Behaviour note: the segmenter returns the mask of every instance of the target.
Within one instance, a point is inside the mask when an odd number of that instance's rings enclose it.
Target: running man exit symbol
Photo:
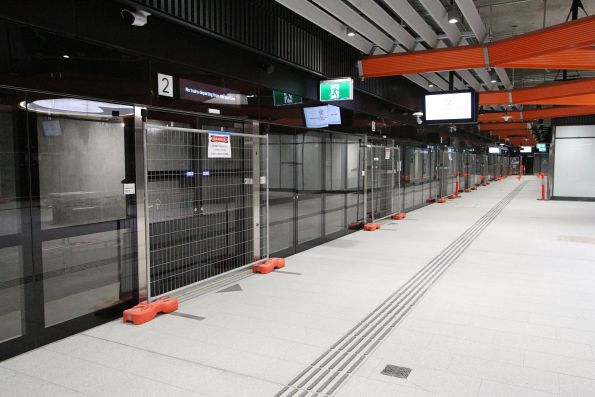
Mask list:
[[[339,99],[340,97],[340,85],[338,84],[331,84],[330,87],[330,98],[333,99]]]
[[[320,101],[332,101],[353,100],[353,80],[350,78],[340,78],[342,79],[325,80],[320,82],[319,89],[319,95]]]

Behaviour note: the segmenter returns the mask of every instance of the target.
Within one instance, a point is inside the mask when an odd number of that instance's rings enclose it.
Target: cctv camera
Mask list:
[[[125,22],[126,23],[133,26],[143,26],[147,24],[147,19],[151,14],[148,12],[142,10],[138,10],[133,11],[125,9],[124,8],[121,12],[122,17]]]
[[[423,121],[421,117],[423,116],[423,112],[419,111],[415,111],[417,112],[412,113],[412,116],[416,117],[417,121],[417,123],[421,125]]]

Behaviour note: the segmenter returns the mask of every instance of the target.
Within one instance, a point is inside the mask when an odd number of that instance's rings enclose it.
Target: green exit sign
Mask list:
[[[349,100],[353,100],[353,80],[350,78],[341,78],[343,79],[326,80],[320,82],[320,101],[332,101]]]
[[[303,103],[303,98],[300,96],[274,90],[273,92],[274,106],[283,106],[294,105]]]

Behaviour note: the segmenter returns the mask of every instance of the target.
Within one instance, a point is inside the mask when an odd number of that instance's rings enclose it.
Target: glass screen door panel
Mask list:
[[[329,139],[327,133],[309,132],[296,134],[296,148],[297,188],[297,246],[306,244],[310,241],[320,239],[324,234],[324,181],[325,145]]]
[[[22,92],[2,90],[0,112],[0,297],[0,360],[102,323],[137,301],[135,196],[124,194],[123,183],[134,183],[134,124],[132,107],[108,103]]]
[[[18,105],[25,99],[25,95],[12,90],[0,90],[0,261],[0,352],[0,359],[5,358],[9,351],[16,349],[26,344],[25,336],[34,327],[35,322],[31,312],[26,308],[25,292],[31,291],[32,277],[30,234],[30,203],[28,172],[28,146],[25,111]]]
[[[296,206],[296,154],[295,143],[296,139],[293,128],[284,128],[277,126],[270,126],[269,139],[269,202],[270,232],[270,251],[275,255],[289,255],[295,253],[296,226],[295,222]]]
[[[135,211],[134,190],[131,195],[124,194],[124,183],[133,183],[134,146],[132,141],[134,126],[134,109],[130,106],[79,99],[38,96],[27,101],[29,130],[37,152],[37,160],[32,163],[32,174],[38,181],[34,190],[35,202],[33,216],[35,226],[33,236],[37,261],[43,274],[44,325],[49,327],[134,300],[136,258]]]

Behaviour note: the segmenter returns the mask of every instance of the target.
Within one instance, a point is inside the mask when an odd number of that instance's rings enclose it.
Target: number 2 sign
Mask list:
[[[157,77],[158,79],[158,95],[161,96],[173,97],[173,76],[158,73]]]

